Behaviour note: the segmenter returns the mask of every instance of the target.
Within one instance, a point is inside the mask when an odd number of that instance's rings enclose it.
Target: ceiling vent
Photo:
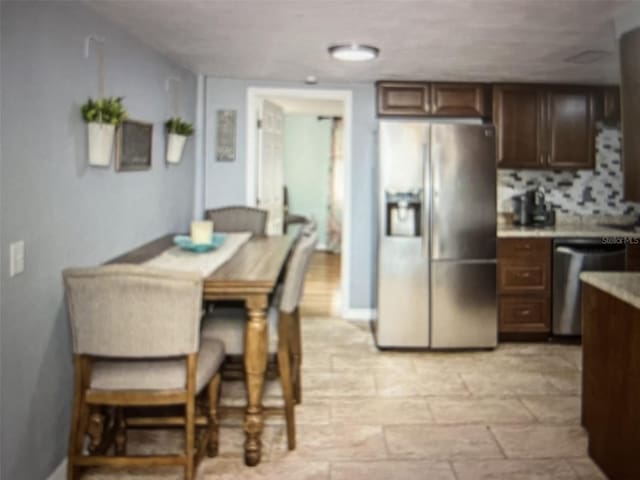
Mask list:
[[[591,64],[596,62],[612,54],[611,52],[599,50],[586,50],[574,55],[569,57],[564,60],[566,63],[579,64]]]

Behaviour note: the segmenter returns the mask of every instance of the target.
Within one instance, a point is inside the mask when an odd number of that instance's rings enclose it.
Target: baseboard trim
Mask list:
[[[64,458],[60,464],[58,466],[50,475],[47,479],[48,480],[66,480],[67,476],[66,474],[67,472],[67,458]]]
[[[376,318],[377,314],[377,309],[359,308],[346,308],[343,313],[343,318],[350,320],[363,321],[369,321]]]

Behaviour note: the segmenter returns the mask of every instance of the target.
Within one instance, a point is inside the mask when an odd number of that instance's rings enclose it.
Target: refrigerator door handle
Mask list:
[[[433,157],[434,166],[433,164],[434,174],[432,180],[433,198],[436,199],[439,197],[439,189],[440,185],[437,181],[440,177],[439,171],[434,171],[439,168],[439,164],[441,161],[441,145],[438,143],[434,143],[432,151],[433,153]]]
[[[425,142],[423,145],[423,187],[422,212],[422,227],[421,231],[422,239],[422,254],[423,258],[430,258],[430,247],[429,242],[431,231],[430,219],[431,215],[431,177],[430,173],[431,167],[429,145]]]

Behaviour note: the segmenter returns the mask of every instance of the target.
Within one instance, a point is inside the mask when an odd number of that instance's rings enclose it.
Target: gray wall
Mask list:
[[[70,340],[61,284],[61,269],[70,266],[95,265],[165,233],[185,229],[193,214],[194,142],[189,140],[181,165],[165,166],[163,121],[169,114],[164,86],[167,76],[180,76],[183,115],[193,122],[196,98],[196,78],[77,2],[38,2],[2,3],[1,22],[2,123],[0,201],[1,213],[1,352],[2,476],[14,480],[44,480],[65,456],[70,416],[72,377]],[[97,95],[96,58],[83,59],[84,38],[90,34],[105,37],[106,95],[123,95],[131,118],[154,122],[152,170],[142,172],[116,173],[113,168],[99,169],[86,167],[86,128],[80,118],[79,106],[90,96]],[[8,243],[24,239],[26,250],[26,272],[9,279]]]
[[[285,82],[272,82],[216,78],[208,77],[206,87],[206,127],[205,164],[205,209],[233,203],[246,204],[246,137],[247,91],[249,87],[309,89],[299,83]],[[351,179],[351,280],[350,284],[351,308],[358,309],[375,308],[375,255],[374,180],[376,119],[375,114],[375,88],[373,84],[345,84],[319,84],[316,89],[332,89],[351,90],[353,97],[352,160]],[[215,162],[216,113],[218,109],[237,109],[238,132],[237,137],[237,160],[233,162]]]

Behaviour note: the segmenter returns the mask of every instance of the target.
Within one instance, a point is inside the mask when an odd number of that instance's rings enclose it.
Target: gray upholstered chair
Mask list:
[[[266,231],[267,218],[268,212],[257,208],[242,206],[230,206],[227,207],[206,210],[206,218],[214,222],[214,230],[218,232],[250,232],[256,235],[264,235]]]
[[[113,265],[102,267],[64,270],[63,276],[73,343],[75,378],[72,419],[68,457],[68,480],[74,480],[79,468],[95,465],[128,466],[180,465],[184,467],[185,479],[192,480],[197,460],[204,454],[205,447],[210,456],[217,454],[218,430],[219,368],[224,358],[224,343],[210,338],[200,340],[200,328],[203,282],[199,274],[154,269],[132,265]],[[128,420],[123,413],[123,407],[185,405],[185,418],[147,418],[148,423],[185,425],[185,449],[183,455],[147,456],[126,457],[126,428]],[[196,418],[196,395],[202,391],[207,395],[207,414]],[[198,449],[195,453],[195,422],[208,425]],[[83,454],[86,434],[89,438],[88,455]],[[113,444],[115,455],[106,455]],[[105,415],[106,411],[116,411],[115,415]]]
[[[282,385],[285,406],[288,446],[290,450],[295,449],[295,428],[294,405],[301,400],[301,387],[300,368],[302,356],[299,305],[303,291],[305,276],[308,269],[311,257],[318,239],[317,233],[313,232],[309,235],[302,235],[296,244],[287,266],[283,287],[274,297],[268,312],[269,330],[269,353],[277,355],[279,377]],[[217,339],[224,341],[226,352],[231,355],[241,355],[244,351],[244,329],[246,321],[246,312],[244,308],[216,308],[203,321],[202,338]]]
[[[308,235],[317,231],[318,227],[317,222],[315,219],[311,218],[301,227],[301,231],[303,235]]]

